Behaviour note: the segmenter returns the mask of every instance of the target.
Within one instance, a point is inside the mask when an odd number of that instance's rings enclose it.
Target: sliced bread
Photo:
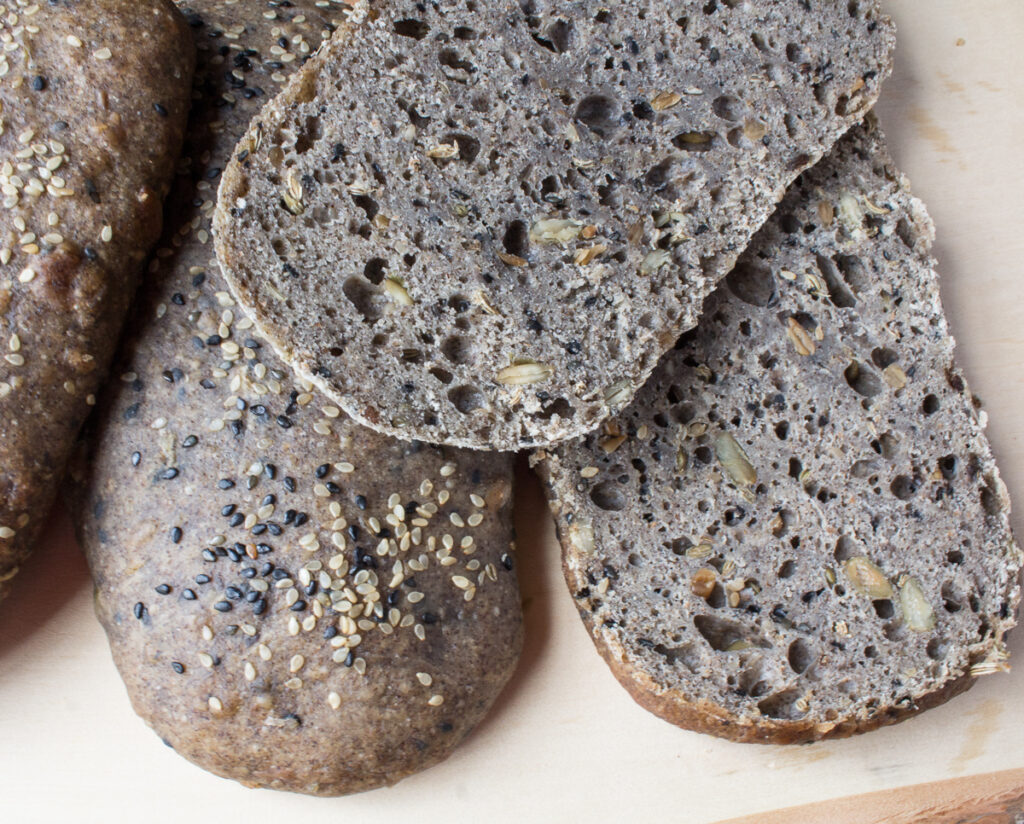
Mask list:
[[[943,314],[931,249],[932,222],[891,159],[874,120],[848,134],[822,163],[802,176],[706,307],[702,325],[679,341],[629,408],[583,442],[536,454],[562,541],[566,581],[596,644],[617,677],[642,706],[680,726],[742,741],[785,743],[844,736],[903,719],[968,688],[976,677],[1005,668],[1004,636],[1016,620],[1021,556],[1008,524],[1009,501],[983,431],[986,418],[953,360],[954,345]]]
[[[268,6],[263,0],[189,0],[187,13],[201,57],[186,157],[172,198],[167,228],[121,352],[116,382],[101,395],[93,431],[74,473],[74,520],[96,584],[96,608],[134,708],[172,748],[206,769],[249,785],[324,795],[344,794],[393,783],[446,757],[492,705],[514,668],[523,637],[510,520],[512,469],[510,456],[460,452],[398,442],[361,428],[290,372],[254,332],[252,321],[233,302],[212,258],[208,232],[216,177],[259,104],[346,17],[343,3],[308,0]]]
[[[185,22],[168,0],[78,0],[60,3],[3,3],[4,43],[0,67],[0,341],[0,600],[30,551],[46,521],[78,433],[106,372],[145,257],[160,234],[162,204],[180,148],[188,111],[194,52]]]
[[[428,4],[399,0],[377,9],[358,35],[340,32],[256,119],[225,172],[215,224],[218,252],[232,291],[283,358],[360,422],[395,436],[484,449],[514,449],[579,436],[624,406],[681,332],[695,325],[703,299],[726,272],[798,173],[816,160],[871,105],[888,70],[893,28],[874,2],[668,2],[583,0],[579,2],[447,0]]]

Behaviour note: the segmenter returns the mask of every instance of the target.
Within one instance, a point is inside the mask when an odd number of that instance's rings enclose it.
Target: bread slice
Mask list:
[[[134,707],[166,743],[203,768],[246,784],[323,795],[345,794],[393,783],[446,757],[491,706],[513,670],[523,640],[511,526],[512,465],[510,456],[454,451],[395,441],[359,427],[289,371],[255,334],[251,320],[234,304],[212,258],[208,234],[215,180],[252,113],[346,15],[344,3],[298,0],[269,9],[263,0],[188,0],[188,13],[201,59],[186,159],[173,196],[167,230],[120,356],[119,379],[101,395],[94,431],[76,473],[74,518],[96,585],[96,608]]]
[[[681,331],[694,326],[704,297],[727,271],[798,172],[816,160],[871,105],[888,70],[893,28],[872,1],[812,5],[804,0],[765,2],[583,2],[446,0],[428,4],[399,0],[374,9],[375,19],[355,37],[340,33],[255,121],[226,170],[215,224],[218,254],[233,292],[284,359],[358,420],[393,436],[485,449],[516,449],[581,435],[628,401]]]
[[[28,555],[46,521],[76,438],[107,368],[146,254],[159,237],[162,205],[180,147],[188,111],[194,52],[184,20],[167,0],[82,0],[74,3],[5,4],[4,47],[0,69],[0,348],[0,600]]]
[[[642,706],[680,726],[740,741],[784,743],[845,736],[904,719],[967,688],[977,676],[1005,669],[1004,635],[1016,620],[1021,556],[1008,524],[1009,501],[983,431],[986,420],[956,365],[930,253],[933,225],[889,155],[874,120],[850,133],[820,165],[804,174],[706,307],[702,325],[681,339],[627,411],[581,442],[536,455],[562,540],[566,581],[598,648],[618,678]]]

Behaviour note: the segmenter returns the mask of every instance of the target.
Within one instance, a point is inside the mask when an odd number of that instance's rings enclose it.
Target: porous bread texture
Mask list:
[[[79,0],[33,4],[8,0],[2,3],[4,48],[0,60],[0,320],[0,600],[4,597],[44,527],[79,431],[107,369],[146,255],[160,235],[162,204],[180,148],[188,111],[194,52],[184,20],[166,0]]]
[[[795,176],[819,157],[873,102],[890,67],[893,27],[872,2],[812,5],[801,0],[770,2],[578,2],[446,0],[428,5],[402,0],[376,9],[358,35],[339,33],[254,122],[225,172],[215,224],[218,254],[233,292],[283,358],[359,421],[389,435],[482,449],[514,449],[579,436],[625,405],[681,331],[695,325],[704,297],[728,270]]]
[[[701,326],[681,338],[628,409],[582,442],[535,454],[562,541],[565,578],[583,619],[615,675],[644,707],[681,726],[740,741],[786,743],[845,736],[899,720],[965,690],[977,676],[1005,669],[1005,634],[1016,622],[1021,554],[1008,526],[1009,501],[984,433],[984,416],[953,359],[954,343],[943,314],[931,250],[932,223],[889,156],[874,119],[851,132],[823,162],[802,176],[707,305]]]
[[[186,157],[170,201],[167,229],[133,316],[114,382],[101,396],[94,427],[75,473],[73,517],[96,584],[96,608],[136,712],[177,752],[206,769],[248,785],[335,796],[393,783],[446,757],[487,712],[513,671],[523,640],[511,521],[511,456],[461,452],[396,441],[359,427],[278,361],[228,294],[208,242],[215,178],[257,108],[345,17],[344,3],[296,0],[286,5],[250,0],[190,0],[186,11],[201,57]]]

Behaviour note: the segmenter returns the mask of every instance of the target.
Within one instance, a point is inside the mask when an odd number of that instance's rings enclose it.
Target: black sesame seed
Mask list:
[[[161,595],[168,595],[171,591],[171,587],[167,584],[159,584],[155,589],[156,592]]]
[[[207,548],[202,551],[202,557],[207,561],[212,562],[216,562],[217,558],[216,554],[211,550]]]
[[[195,592],[190,589],[185,589],[182,594],[182,596],[185,600],[192,601],[196,600],[197,597]]]
[[[420,617],[421,622],[426,625],[437,624],[438,618],[435,614],[428,612],[424,612]]]
[[[173,304],[180,306],[184,305],[185,301],[184,296],[180,293],[174,293],[171,299]]]
[[[266,576],[274,572],[275,566],[272,562],[267,562],[260,567],[259,574],[262,576]]]
[[[221,516],[228,517],[234,514],[236,510],[236,504],[230,504],[225,506],[221,510]]]
[[[185,666],[179,662],[175,661],[170,664],[175,673],[179,674],[183,674],[185,671]]]
[[[137,602],[134,606],[133,611],[135,618],[139,620],[143,620],[147,612],[145,605],[141,602]]]
[[[510,555],[504,554],[501,559],[501,562],[505,569],[511,571],[514,565],[513,560]]]
[[[299,512],[295,518],[294,527],[300,527],[305,524],[308,520],[308,514],[304,512]]]
[[[232,562],[239,563],[245,557],[244,551],[240,551],[234,547],[230,547],[225,550],[225,553]]]
[[[167,117],[168,113],[167,109],[160,103],[154,103],[153,106],[158,115],[162,117]]]
[[[305,594],[310,597],[315,596],[318,590],[318,581],[311,581],[309,585],[304,590]]]
[[[291,611],[296,612],[300,612],[305,610],[307,606],[306,602],[302,600],[298,600],[290,607]]]
[[[206,276],[205,272],[198,272],[193,278],[192,283],[193,287],[197,288],[201,286],[205,282]]]
[[[209,583],[211,579],[208,575],[204,574],[200,574],[195,577],[195,582],[200,585],[203,585]]]
[[[273,480],[275,479],[277,471],[275,464],[266,464],[264,467],[264,473],[268,479]]]
[[[183,533],[180,527],[175,526],[171,529],[170,534],[170,538],[172,542],[176,544],[181,542],[182,537]]]
[[[229,526],[233,527],[237,527],[243,524],[245,520],[244,514],[240,513],[235,513],[229,522]]]
[[[317,467],[315,471],[316,477],[320,479],[324,478],[328,473],[330,469],[330,464],[324,463]]]
[[[251,531],[253,535],[257,536],[263,534],[267,529],[266,524],[261,523],[254,525]]]
[[[297,487],[295,479],[290,476],[285,477],[283,482],[285,489],[289,492],[295,492]]]
[[[231,489],[236,485],[232,480],[225,478],[218,480],[218,487],[223,490]]]
[[[267,529],[270,534],[276,536],[280,536],[283,531],[282,527],[278,524],[273,522],[267,522]]]
[[[216,334],[212,334],[206,338],[205,343],[209,346],[215,346],[219,345],[222,341],[221,335]]]
[[[272,576],[274,580],[282,580],[291,576],[286,570],[280,568],[272,570]]]
[[[367,500],[365,496],[361,495],[357,495],[354,500],[357,508],[363,511],[367,508]]]
[[[282,428],[287,429],[291,428],[293,424],[287,416],[283,415],[278,415],[276,419],[277,424]]]
[[[46,89],[47,85],[47,81],[45,77],[41,75],[38,75],[32,78],[32,86],[33,90],[38,91],[42,91]]]
[[[254,590],[249,592],[245,596],[245,600],[251,604],[260,599],[260,593]]]
[[[255,615],[260,615],[266,610],[267,606],[267,601],[264,599],[258,599],[253,605],[253,611]]]
[[[354,653],[351,649],[347,655],[343,664],[347,667],[352,667],[354,660]]]
[[[329,480],[325,485],[329,493],[333,494],[337,494],[341,492],[341,488],[335,483]]]
[[[241,572],[242,576],[248,579],[251,579],[257,575],[257,571],[255,567],[244,567]]]
[[[132,453],[131,458],[131,462],[133,467],[138,466],[141,460],[141,453],[137,451]]]
[[[214,604],[214,609],[220,612],[225,613],[231,611],[232,605],[227,601],[220,601]]]
[[[263,498],[261,502],[261,506],[265,506],[269,505],[276,504],[277,500],[275,495],[269,494]]]
[[[390,606],[395,606],[398,602],[400,595],[399,591],[393,591],[388,594],[387,599],[387,604]]]
[[[232,586],[228,586],[225,591],[226,597],[232,600],[239,600],[242,596],[242,592],[236,587]]]
[[[83,254],[87,260],[94,262],[98,260],[99,256],[97,252],[91,247],[83,247]]]

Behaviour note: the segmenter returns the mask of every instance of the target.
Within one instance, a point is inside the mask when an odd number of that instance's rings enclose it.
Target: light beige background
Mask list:
[[[527,619],[527,647],[518,674],[491,717],[447,763],[392,788],[346,799],[321,800],[246,789],[198,770],[168,749],[133,715],[92,612],[87,572],[61,513],[0,612],[0,822],[311,821],[367,821],[605,822],[653,819],[669,822],[703,822],[920,782],[1024,766],[1024,632],[1010,640],[1018,670],[986,679],[966,695],[915,720],[852,740],[790,749],[731,744],[673,728],[635,706],[595,654],[561,582],[557,549],[535,482],[526,476],[519,504],[522,579]],[[896,156],[934,216],[943,292],[964,368],[990,413],[990,433],[1008,486],[1024,513],[1024,224],[1024,0],[887,0],[900,29],[897,66],[879,107]]]

